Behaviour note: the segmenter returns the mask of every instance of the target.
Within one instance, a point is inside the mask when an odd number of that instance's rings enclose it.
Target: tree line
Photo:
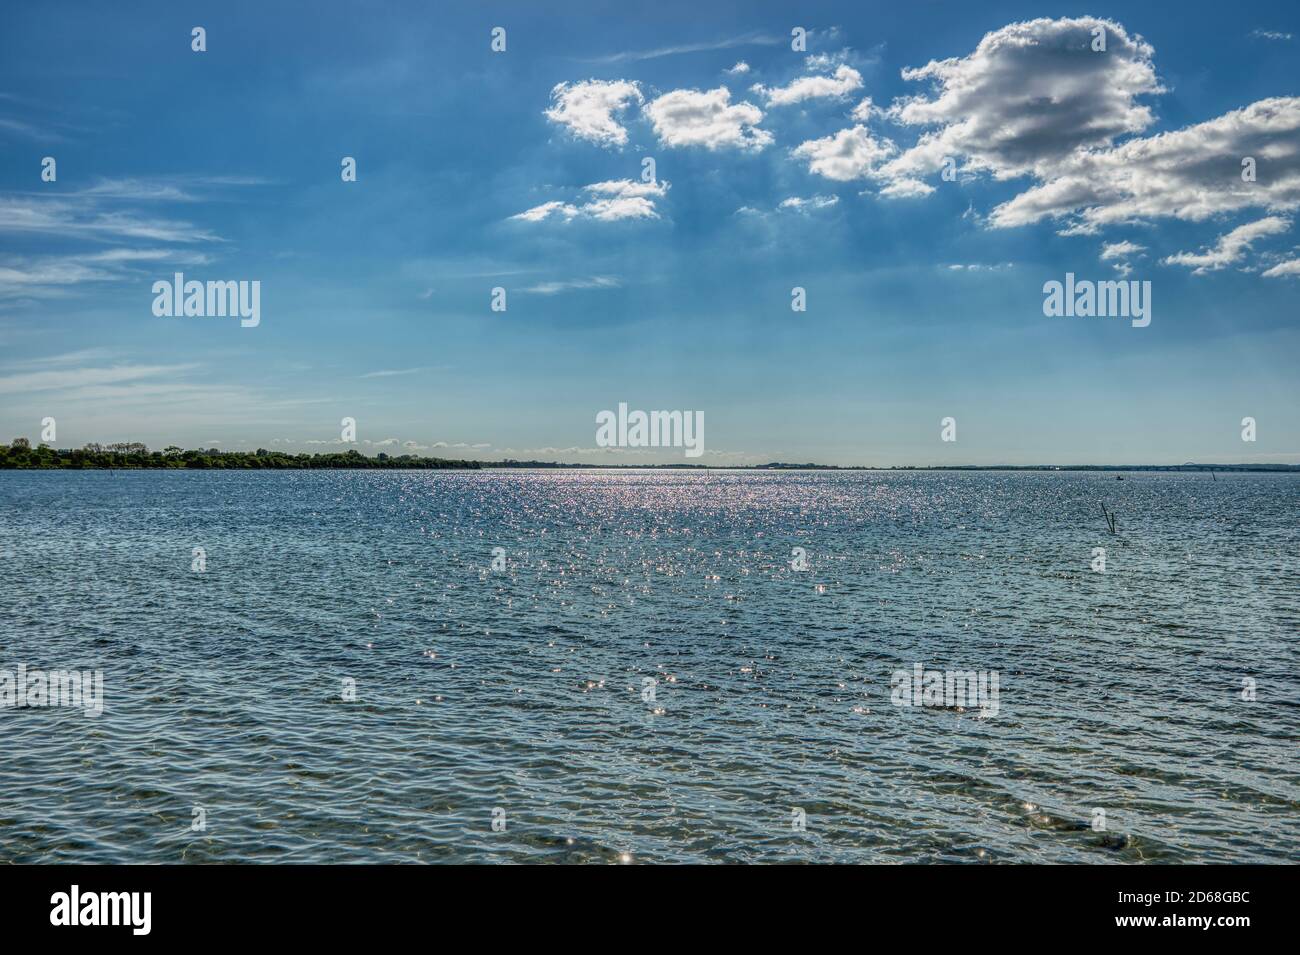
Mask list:
[[[0,469],[256,469],[479,469],[480,462],[382,453],[370,458],[354,449],[343,452],[296,454],[258,449],[254,452],[224,451],[216,448],[184,450],[176,446],[169,446],[160,451],[150,451],[143,443],[88,444],[80,449],[54,449],[42,444],[34,449],[26,437],[19,437],[8,446],[0,445]]]

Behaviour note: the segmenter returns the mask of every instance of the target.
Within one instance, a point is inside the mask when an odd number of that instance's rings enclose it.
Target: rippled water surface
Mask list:
[[[0,668],[103,669],[105,710],[97,719],[69,707],[0,708],[0,862],[893,861],[1077,862],[1294,861],[1300,856],[1299,476],[1138,474],[857,472],[488,471],[480,472],[0,472]],[[999,672],[998,714],[891,705],[890,674],[913,666]],[[1090,570],[1093,547],[1107,548],[1106,574]],[[791,569],[793,547],[807,550],[808,570]],[[193,547],[206,549],[206,571],[191,570]],[[1118,534],[1107,532],[1102,502],[1118,515]],[[505,571],[491,570],[495,547],[505,548]],[[493,809],[504,810],[505,832],[492,831]],[[1255,702],[1241,699],[1247,677],[1257,685]],[[793,828],[794,809],[806,812],[807,831]]]

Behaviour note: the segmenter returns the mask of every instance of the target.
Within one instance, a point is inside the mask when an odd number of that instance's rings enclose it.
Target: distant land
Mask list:
[[[1241,463],[1237,464],[1189,463],[1178,465],[1009,465],[960,465],[844,466],[808,463],[802,464],[778,462],[755,465],[625,464],[579,464],[532,461],[526,462],[507,460],[499,462],[479,462],[483,469],[518,468],[603,469],[624,470],[628,469],[749,470],[882,471],[1117,471],[1130,472],[1151,471],[1186,472],[1220,471],[1227,472],[1283,472],[1300,471],[1300,464]]]
[[[262,449],[252,452],[222,451],[216,448],[187,450],[174,446],[152,452],[142,443],[124,443],[107,445],[91,444],[79,449],[52,449],[45,445],[32,449],[26,438],[18,438],[8,447],[0,446],[0,469],[195,469],[281,470],[296,469],[479,469],[479,462],[381,453],[374,457],[368,457],[355,450],[322,454],[292,454]]]
[[[142,443],[91,444],[79,449],[53,449],[43,444],[33,449],[26,438],[17,438],[8,446],[0,445],[0,470],[106,469],[279,470],[302,469],[397,469],[420,470],[451,469],[471,470],[494,469],[721,470],[916,471],[968,471],[1245,472],[1300,472],[1300,464],[1245,463],[1241,464],[1188,463],[1174,465],[935,465],[876,467],[774,462],[758,465],[632,464],[584,464],[537,461],[478,461],[380,453],[369,457],[356,450],[318,454],[294,454],[278,451],[222,451],[216,448],[184,450],[175,446],[152,452]]]

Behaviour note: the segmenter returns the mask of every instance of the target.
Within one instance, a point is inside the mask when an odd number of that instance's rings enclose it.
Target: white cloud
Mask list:
[[[1300,97],[1267,99],[1209,121],[1151,137],[1134,139],[1112,149],[1082,151],[1056,164],[1042,183],[994,209],[990,220],[994,226],[1019,226],[1050,217],[1077,216],[1068,233],[1092,233],[1107,225],[1165,217],[1196,221],[1249,208],[1283,212],[1300,206]],[[1257,182],[1241,181],[1242,157],[1256,158]]]
[[[510,217],[512,219],[533,222],[545,220],[553,214],[563,216],[566,220],[571,219],[579,214],[578,208],[568,203],[556,200],[547,202]]]
[[[627,219],[651,219],[658,218],[654,203],[650,200],[640,197],[619,197],[621,198],[598,199],[581,206],[581,212],[585,215],[601,221],[615,221]]]
[[[891,163],[890,178],[910,178],[939,169],[945,156],[964,157],[966,166],[1004,178],[1033,173],[1042,176],[1080,149],[1109,146],[1118,136],[1144,131],[1153,120],[1150,108],[1137,102],[1139,96],[1162,92],[1152,62],[1153,48],[1138,36],[1130,37],[1121,25],[1089,16],[1076,19],[1042,19],[1008,25],[985,35],[974,52],[965,57],[935,60],[922,67],[902,70],[903,79],[933,82],[935,92],[900,101],[890,108],[890,116],[903,125],[938,127]],[[1093,29],[1105,30],[1106,51],[1093,52]]]
[[[1200,253],[1183,252],[1165,258],[1162,263],[1170,265],[1181,265],[1194,268],[1194,274],[1202,274],[1220,269],[1240,261],[1255,242],[1261,238],[1286,232],[1291,227],[1291,221],[1285,217],[1271,216],[1254,222],[1243,224],[1220,237],[1214,247]]]
[[[1264,277],[1300,276],[1300,258],[1296,258],[1281,262],[1273,266],[1262,273]]]
[[[40,391],[79,389],[132,382],[181,373],[196,368],[195,364],[162,365],[119,364],[108,367],[83,367],[60,370],[48,370],[0,376],[0,394],[23,394]]]
[[[879,115],[882,111],[875,107],[872,98],[867,96],[852,109],[851,118],[856,122],[861,123],[865,123],[874,116]]]
[[[116,199],[178,201],[185,202],[194,201],[195,197],[187,193],[171,182],[130,179],[113,180],[101,179],[95,184],[79,192],[79,195]]]
[[[92,204],[80,203],[76,204],[55,200],[32,200],[0,198],[0,232],[33,232],[88,239],[126,238],[165,242],[188,243],[221,241],[214,234],[185,222],[142,218],[123,212],[101,212]]]
[[[918,179],[902,178],[889,181],[880,190],[880,194],[889,198],[917,198],[928,195],[934,192],[934,187]]]
[[[1116,242],[1104,243],[1099,254],[1100,261],[1111,261],[1115,269],[1122,275],[1127,276],[1133,270],[1128,260],[1146,250],[1145,246],[1126,240]]]
[[[621,197],[664,197],[671,184],[666,181],[657,181],[649,182],[627,179],[619,179],[590,184],[585,187],[587,191]]]
[[[162,249],[113,248],[99,252],[57,256],[11,258],[0,265],[0,298],[10,298],[14,296],[55,297],[62,295],[64,289],[84,283],[118,281],[140,274],[140,270],[131,268],[134,263],[153,262],[166,262],[174,266],[202,265],[211,262],[210,256],[199,252]]]
[[[701,146],[710,150],[729,148],[760,150],[773,142],[772,133],[756,127],[765,115],[759,108],[748,102],[730,103],[730,91],[724,87],[706,91],[687,89],[674,90],[659,97],[648,104],[645,110],[661,143],[671,147]]]
[[[742,75],[750,72],[750,66],[744,61],[739,61],[732,67],[725,70],[728,74],[735,75]]]
[[[834,195],[828,196],[818,194],[808,198],[790,197],[784,200],[779,204],[779,208],[802,212],[810,210],[818,210],[832,207],[839,203],[839,197]]]
[[[1099,256],[1102,261],[1129,258],[1141,251],[1145,251],[1146,247],[1127,240],[1104,244]]]
[[[810,171],[836,181],[848,181],[865,178],[874,172],[877,166],[893,154],[897,149],[887,140],[879,140],[873,137],[864,125],[856,125],[824,138],[805,142],[793,151],[792,156],[808,161]]]
[[[552,106],[543,113],[551,121],[568,127],[573,135],[605,146],[622,146],[628,142],[627,131],[614,116],[633,103],[642,104],[644,99],[636,82],[623,80],[604,81],[594,80],[557,84],[551,91]]]
[[[596,276],[592,278],[545,282],[520,290],[523,292],[546,295],[551,295],[570,290],[581,290],[619,288],[623,285],[620,280],[615,277],[607,276]]]
[[[23,121],[6,117],[0,117],[0,130],[13,133],[35,141],[63,141],[63,137],[49,131],[43,130]]]
[[[1293,34],[1286,32],[1258,29],[1254,29],[1250,35],[1253,38],[1264,39],[1278,41],[1289,41],[1293,38]]]
[[[757,87],[756,91],[765,95],[769,106],[792,105],[809,99],[843,97],[862,86],[862,77],[858,71],[846,65],[839,65],[831,76],[816,75],[800,77],[784,87],[772,88]]]
[[[654,199],[665,196],[671,184],[665,181],[646,182],[625,179],[605,181],[588,185],[583,189],[598,196],[580,205],[557,200],[547,202],[510,217],[515,220],[537,222],[556,216],[570,221],[576,218],[587,218],[602,221],[615,221],[627,219],[654,219],[659,218]]]
[[[378,378],[401,376],[418,373],[427,369],[418,367],[414,368],[391,370],[380,370],[360,375],[359,377],[363,379]]]
[[[896,101],[884,115],[903,126],[929,127],[915,144],[860,175],[884,183],[882,195],[915,195],[926,191],[920,179],[941,169],[949,156],[967,173],[984,172],[999,180],[1027,176],[1038,181],[992,210],[987,223],[998,228],[1028,225],[1047,219],[1062,220],[1062,235],[1095,234],[1105,227],[1169,217],[1193,222],[1254,208],[1280,214],[1300,207],[1300,98],[1284,97],[1260,101],[1203,123],[1152,136],[1142,136],[1154,119],[1142,98],[1164,92],[1153,66],[1154,48],[1112,20],[1082,17],[1010,24],[987,34],[972,53],[902,71],[905,79],[932,81],[932,92]],[[1210,268],[1220,251],[1174,256],[1175,263]],[[1257,181],[1242,181],[1242,158],[1255,159]],[[1105,31],[1106,51],[1092,50],[1095,29]]]

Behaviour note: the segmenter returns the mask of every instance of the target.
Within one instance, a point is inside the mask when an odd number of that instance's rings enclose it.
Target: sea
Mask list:
[[[1300,474],[1022,471],[485,470],[479,471],[0,471],[0,863],[1279,863],[1300,859]],[[964,674],[979,674],[985,694],[954,698]],[[53,680],[87,673],[81,702]]]

